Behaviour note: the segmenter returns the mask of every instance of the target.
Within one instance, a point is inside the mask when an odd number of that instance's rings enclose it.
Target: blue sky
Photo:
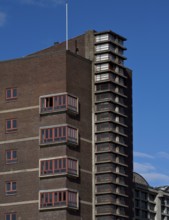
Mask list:
[[[111,29],[127,38],[126,46],[128,49],[125,54],[128,58],[125,65],[133,69],[133,106],[134,150],[134,164],[135,170],[144,176],[152,186],[169,184],[169,131],[168,127],[169,119],[169,101],[168,97],[169,91],[169,70],[168,66],[169,62],[169,0],[122,0],[118,1],[112,0],[69,0],[69,36],[70,38],[92,29],[99,31]],[[35,51],[48,47],[58,40],[60,42],[65,40],[65,0],[0,0],[0,60],[10,59],[24,56]]]

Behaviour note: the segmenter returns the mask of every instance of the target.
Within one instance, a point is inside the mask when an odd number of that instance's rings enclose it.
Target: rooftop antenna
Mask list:
[[[68,0],[66,0],[66,50],[68,50]]]

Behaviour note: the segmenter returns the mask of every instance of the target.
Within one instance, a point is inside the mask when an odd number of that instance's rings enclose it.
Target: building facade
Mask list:
[[[168,220],[169,218],[169,186],[157,187],[151,187],[143,177],[137,173],[134,173],[133,179],[134,185],[134,194],[133,192],[134,198],[134,202],[133,200],[134,206],[134,220]]]
[[[126,58],[123,53],[126,49],[124,45],[125,38],[111,31],[100,32],[89,31],[84,34],[69,40],[69,50],[65,51],[65,42],[56,44],[53,46],[22,58],[0,62],[1,85],[0,112],[0,153],[1,157],[0,164],[0,219],[9,220],[44,220],[48,219],[77,220],[119,220],[132,219],[132,179],[133,163],[132,154],[133,150],[132,143],[132,75],[131,70],[125,67],[124,62]]]

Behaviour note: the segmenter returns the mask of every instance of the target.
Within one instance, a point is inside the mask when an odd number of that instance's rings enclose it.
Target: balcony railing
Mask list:
[[[116,217],[111,215],[107,215],[105,216],[98,216],[97,215],[96,220],[116,220]]]
[[[107,152],[105,151],[110,152],[115,152],[116,151],[116,147],[115,144],[111,143],[105,143],[101,144],[96,144],[96,152],[99,152],[97,153],[102,152]]]
[[[106,214],[107,213],[112,214],[116,214],[116,206],[112,205],[102,205],[104,206],[100,206],[96,207],[96,214]]]
[[[125,96],[126,93],[125,88],[123,88],[114,84],[115,83],[109,82],[103,82],[105,83],[97,84],[96,87],[96,92],[102,92],[106,91],[104,92],[110,91],[115,93],[119,95]],[[103,93],[102,95],[106,96],[104,98],[104,100],[107,99],[115,100],[116,96],[115,94],[109,93]],[[97,100],[97,96],[102,94],[96,94],[96,101],[100,101],[102,100]],[[107,95],[108,94],[110,95]]]
[[[113,103],[107,102],[103,102],[105,103],[98,103],[94,106],[96,106],[96,111],[99,112],[112,111],[119,114],[126,115],[126,111],[124,107],[118,106],[117,106]],[[126,120],[125,118],[124,121]],[[121,121],[120,123],[122,123]],[[120,122],[120,119],[119,120]]]
[[[98,165],[97,163],[96,167],[96,171],[97,173],[102,172],[116,172],[116,166],[113,164],[102,164]]]
[[[102,154],[98,154],[96,157],[96,162],[106,162],[107,161],[112,162],[116,160],[116,158],[115,154],[109,153],[104,153]],[[105,168],[108,169],[108,166],[111,164],[107,165],[106,164]]]
[[[112,101],[119,104],[124,105],[126,105],[126,99],[122,97],[120,97],[116,95],[109,92],[105,93],[99,94],[96,94],[96,101]]]
[[[114,195],[98,195],[100,196],[96,196],[96,202],[97,204],[106,203],[116,203],[116,196]]]
[[[116,133],[120,133],[121,134],[126,135],[126,131],[127,132],[125,128],[123,126],[117,125],[113,122],[117,122],[116,121],[112,119],[109,121],[114,121],[112,122],[104,122],[97,124],[96,125],[96,132],[100,132],[111,131]],[[115,118],[116,120],[116,117]]]
[[[116,175],[115,175],[111,173],[112,174],[104,174],[96,175],[96,183],[105,183],[112,182],[116,182]]]
[[[96,188],[96,193],[107,193],[116,192],[116,185],[112,184],[104,184],[100,185],[97,185]]]
[[[102,113],[96,115],[96,120],[97,122],[108,121],[118,122],[119,123],[126,124],[127,121],[125,117],[119,116],[113,113],[109,112],[106,112]],[[122,131],[121,133],[123,133]],[[101,106],[102,108],[102,105]]]

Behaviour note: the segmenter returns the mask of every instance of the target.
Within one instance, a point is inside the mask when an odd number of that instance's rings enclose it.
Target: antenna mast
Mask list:
[[[66,50],[68,50],[68,0],[66,0]]]

